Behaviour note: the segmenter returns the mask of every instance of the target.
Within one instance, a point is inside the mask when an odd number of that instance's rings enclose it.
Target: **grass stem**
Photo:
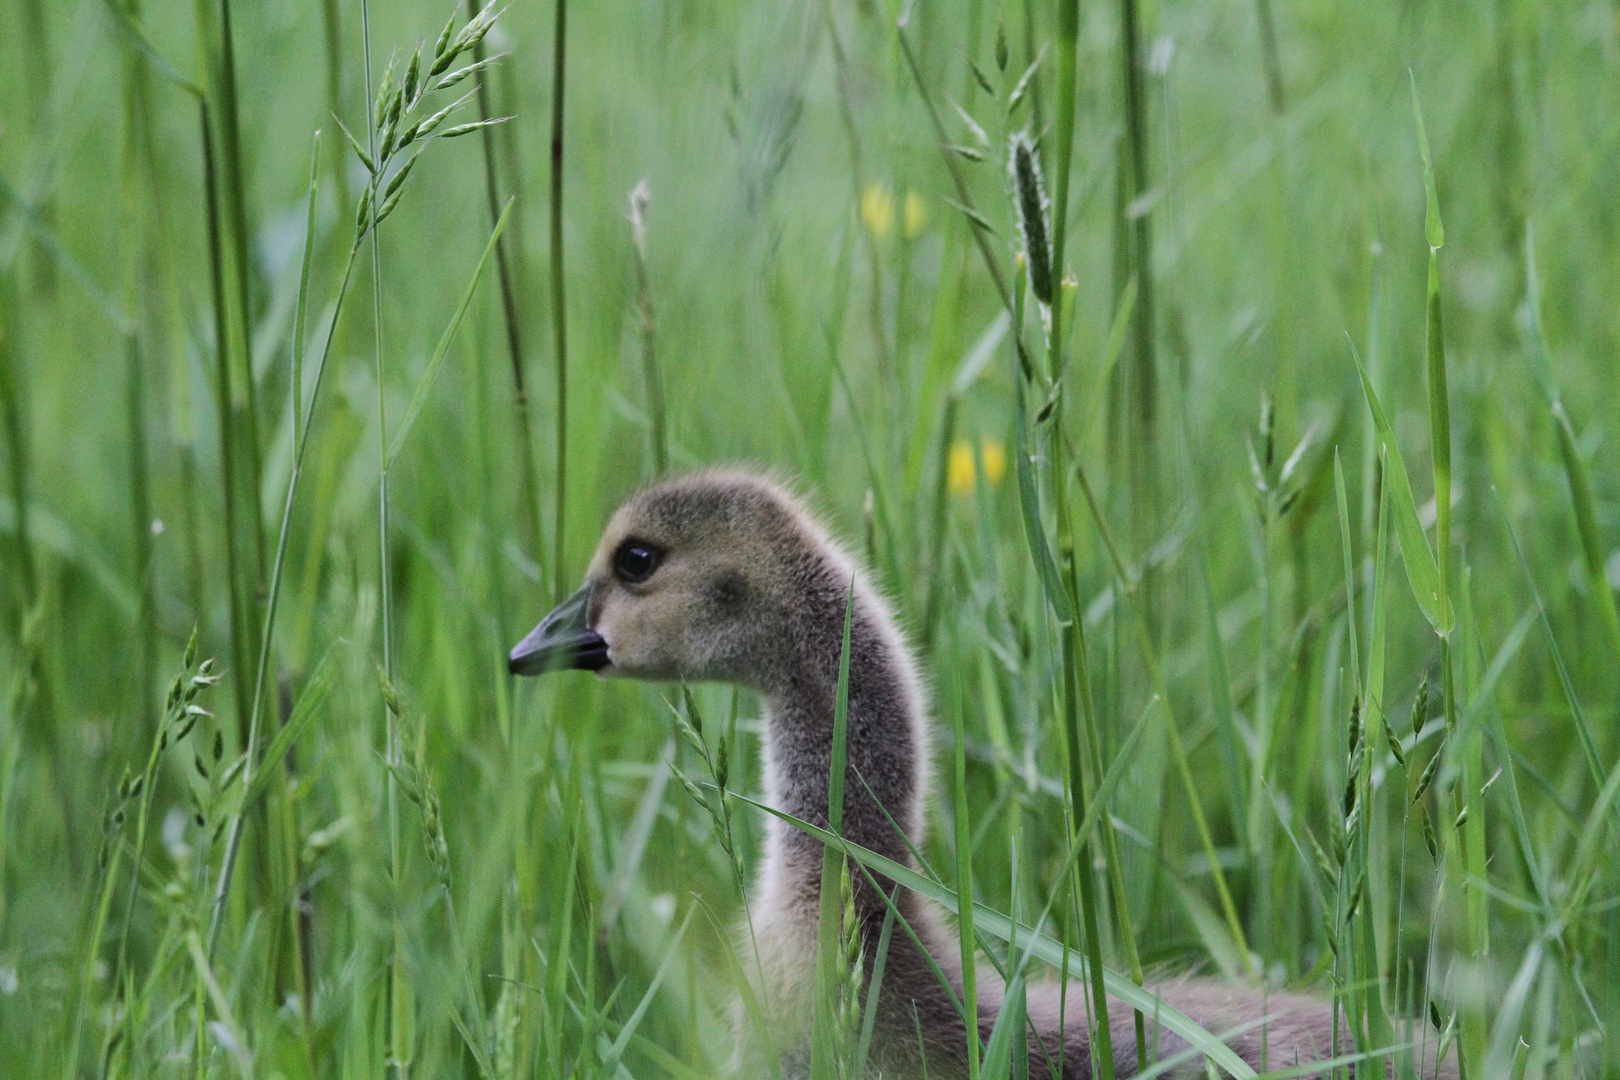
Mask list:
[[[381,259],[379,221],[381,199],[374,189],[367,202],[371,259],[371,280],[379,459],[378,505],[379,585],[382,648],[381,665],[385,678],[392,679],[392,638],[393,604],[390,559],[390,513],[386,411],[386,371],[383,346]],[[412,1051],[409,1039],[411,1021],[408,988],[406,984],[404,928],[397,910],[393,916],[393,941],[389,962],[387,1043],[396,1080],[408,1078]],[[384,703],[385,759],[390,768],[387,780],[388,871],[392,887],[399,890],[403,871],[399,815],[397,773],[403,762],[399,721],[392,707]],[[374,97],[368,0],[361,0],[361,21],[367,127],[367,145],[370,161],[378,161],[378,131],[382,110],[369,107]],[[373,175],[370,186],[375,189],[380,178]]]
[[[244,789],[252,782],[257,761],[262,711],[269,694],[268,677],[284,567],[291,534],[292,513],[303,472],[313,414],[318,398],[338,321],[360,247],[352,244],[339,285],[330,328],[317,366],[310,399],[309,415],[300,421],[297,411],[292,418],[292,429],[298,433],[267,597],[259,650],[255,665],[254,691],[243,770]],[[241,809],[232,818],[215,894],[207,945],[212,956],[245,822]],[[319,135],[317,131],[312,149],[309,194],[309,221],[313,223],[313,209],[317,188]],[[303,312],[307,299],[309,249],[314,245],[314,233],[306,232],[306,253],[296,310]],[[292,370],[295,384],[302,375],[303,334],[294,332]],[[301,395],[296,392],[289,394],[290,406],[296,410],[301,406]],[[302,330],[302,318],[295,318],[295,327]]]
[[[513,381],[513,398],[519,446],[523,515],[520,525],[523,530],[524,550],[537,561],[542,558],[539,490],[529,413],[525,357],[518,311],[515,276],[511,267],[505,237],[496,240],[495,256],[500,288],[503,321]],[[485,192],[491,228],[495,228],[502,214],[494,129],[489,125],[480,131],[484,161]],[[487,81],[480,77],[477,82],[477,97],[480,120],[487,121],[492,117]],[[481,64],[485,59],[484,43],[481,39],[473,48],[474,61]],[[479,11],[477,0],[467,0],[467,18],[473,19]]]
[[[552,573],[554,602],[560,603],[567,594],[567,579],[564,566],[566,510],[567,505],[568,381],[567,323],[562,209],[563,203],[564,130],[567,44],[567,0],[555,0],[549,190],[550,288],[556,373],[556,478]]]
[[[647,217],[650,201],[650,194],[646,181],[642,179],[632,191],[629,199],[632,239],[636,254],[636,273],[638,325],[640,335],[643,371],[651,431],[651,444],[655,475],[662,475],[669,470],[669,443],[664,386],[656,349],[656,322],[652,300],[646,249]]]
[[[1127,399],[1131,402],[1128,429],[1137,547],[1144,549],[1154,529],[1151,508],[1156,505],[1157,485],[1156,453],[1157,371],[1155,336],[1155,291],[1151,213],[1140,203],[1149,190],[1147,109],[1138,0],[1121,0],[1122,57],[1125,98],[1125,124],[1131,176],[1131,205],[1127,215],[1133,218],[1131,237],[1132,263],[1138,290],[1134,310],[1133,354]],[[1152,590],[1145,596],[1152,622]]]

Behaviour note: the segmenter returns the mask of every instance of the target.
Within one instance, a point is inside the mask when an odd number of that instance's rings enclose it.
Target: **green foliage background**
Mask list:
[[[388,580],[379,575],[378,355],[368,248],[335,331],[291,524],[266,699],[271,733],[328,656],[329,691],[252,810],[212,951],[208,923],[253,696],[253,666],[295,443],[289,390],[313,130],[321,128],[303,398],[306,403],[366,175],[333,120],[366,139],[360,4],[0,0],[0,676],[0,1060],[13,1075],[374,1076],[400,1061],[420,1075],[717,1075],[730,1057],[731,928],[741,907],[728,857],[665,762],[703,772],[655,687],[506,676],[505,652],[579,577],[604,516],[656,470],[645,336],[652,334],[673,469],[743,461],[789,476],[874,568],[931,671],[939,716],[964,718],[975,894],[1001,910],[1033,915],[1063,881],[1065,762],[1054,699],[1060,649],[1028,552],[1012,468],[949,480],[950,446],[1014,454],[1014,359],[1003,338],[980,377],[952,384],[1002,306],[960,207],[887,1],[788,3],[605,0],[568,11],[562,214],[568,345],[566,485],[558,566],[557,357],[548,228],[555,8],[514,2],[483,45],[509,54],[487,73],[498,201],[517,197],[504,236],[528,405],[519,410],[496,266],[490,265],[389,478]],[[1397,1038],[1434,1041],[1425,994],[1478,1075],[1596,1075],[1619,1067],[1620,925],[1611,805],[1620,638],[1613,621],[1620,109],[1620,10],[1609,2],[1142,2],[1137,9],[1145,110],[1134,129],[1125,102],[1121,3],[1081,4],[1066,260],[1075,284],[1063,379],[1030,386],[1032,415],[1049,399],[1134,584],[1126,591],[1073,473],[1063,477],[1103,758],[1149,708],[1160,713],[1119,783],[1099,885],[1105,957],[1123,971],[1133,946],[1149,974],[1201,969],[1331,994],[1335,946],[1358,950],[1356,999],[1378,998]],[[944,122],[1003,274],[1020,246],[1004,163],[1007,134],[1052,124],[1058,66],[1050,48],[1009,118],[1008,93],[1057,32],[1054,4],[933,0],[909,8],[904,32]],[[482,134],[433,150],[380,230],[382,400],[395,430],[491,234]],[[1374,430],[1345,337],[1361,352],[1421,504],[1433,494],[1425,346],[1425,195],[1411,84],[1421,98],[1447,232],[1439,267],[1450,406],[1453,699],[1393,538],[1382,590],[1373,575],[1379,491]],[[1360,921],[1343,920],[1358,879],[1340,874],[1351,713],[1379,602],[1387,604],[1384,691],[1363,709]],[[134,794],[191,630],[224,679],[196,699],[210,711]],[[757,789],[758,701],[710,686],[695,691],[709,744],[728,739],[732,789]],[[436,35],[448,10],[409,1],[369,12],[373,75]],[[388,608],[402,745],[391,786],[377,666]],[[952,781],[936,797],[930,861],[954,867]],[[646,324],[627,197],[646,179]],[[220,222],[214,255],[197,95],[207,102]],[[761,821],[737,805],[738,850],[753,865]],[[1415,809],[1408,794],[1448,731],[1440,767]],[[1344,542],[1351,543],[1357,625],[1347,618]],[[1418,685],[1431,696],[1422,738],[1409,725]],[[242,610],[233,622],[228,552],[236,545]],[[1191,778],[1185,783],[1162,724],[1175,723]],[[1334,484],[1335,451],[1346,476],[1343,536]],[[1387,715],[1407,765],[1373,734]],[[137,851],[134,814],[144,796],[152,821]],[[525,422],[537,486],[524,491]],[[1532,225],[1540,319],[1527,271]]]

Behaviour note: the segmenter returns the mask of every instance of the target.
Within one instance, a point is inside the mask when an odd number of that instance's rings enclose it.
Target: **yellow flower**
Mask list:
[[[871,183],[866,187],[861,200],[861,214],[864,225],[873,237],[881,239],[891,231],[894,221],[894,205],[892,196],[886,187],[878,183]]]
[[[947,466],[947,488],[952,495],[962,495],[970,493],[974,490],[976,479],[976,468],[972,444],[965,440],[959,439],[952,444],[949,452]]]
[[[1007,461],[1005,448],[999,440],[984,438],[980,443],[976,461],[973,443],[964,439],[958,439],[951,446],[947,462],[947,489],[953,495],[963,495],[971,493],[975,489],[978,477],[981,473],[992,487],[997,487],[1006,474]]]
[[[992,487],[997,487],[1005,475],[1007,464],[1006,452],[1002,443],[998,440],[986,437],[981,441],[980,454],[980,464],[987,479]]]
[[[907,239],[913,239],[920,235],[927,224],[927,209],[923,198],[914,191],[907,191],[904,202],[903,221],[904,233]]]

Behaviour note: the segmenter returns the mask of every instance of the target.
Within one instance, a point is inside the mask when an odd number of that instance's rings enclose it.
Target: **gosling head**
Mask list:
[[[765,691],[787,662],[795,631],[825,593],[833,598],[840,614],[853,566],[788,492],[768,479],[735,470],[689,474],[659,483],[631,497],[612,517],[592,558],[583,587],[553,611],[510,652],[509,669],[520,676],[567,669],[595,670],[607,677],[736,681]]]

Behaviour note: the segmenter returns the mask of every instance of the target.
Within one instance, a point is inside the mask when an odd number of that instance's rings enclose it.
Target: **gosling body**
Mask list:
[[[785,487],[764,476],[729,470],[690,474],[662,482],[629,498],[607,525],[582,588],[512,651],[511,668],[521,674],[583,666],[610,677],[727,681],[755,689],[765,699],[764,794],[770,806],[825,827],[835,705],[846,609],[851,617],[843,834],[852,842],[916,869],[909,846],[922,844],[931,759],[927,700],[917,666],[888,604],[851,557]],[[789,1079],[808,1075],[823,846],[794,827],[771,817],[749,914],[772,1031],[746,1033],[740,1075],[767,1076],[767,1058],[777,1057]],[[957,944],[927,901],[901,888],[895,902],[919,940],[897,928],[891,936],[867,1075],[893,1078],[966,1076],[966,1028],[933,970],[936,963],[959,997],[963,983]],[[1331,1056],[1334,1018],[1326,1002],[1305,995],[1260,993],[1211,981],[1183,979],[1155,988],[1165,1002],[1217,1033],[1267,1018],[1227,1043],[1254,1067],[1285,1068]],[[1072,985],[1063,1017],[1058,986],[1030,987],[1030,1076],[1072,1080],[1093,1075],[1083,991]],[[887,901],[862,874],[853,874],[852,889],[867,957],[873,956]],[[1134,1076],[1137,1060],[1132,1012],[1122,1002],[1109,1000],[1115,1075]],[[977,974],[981,1034],[987,1038],[1004,991],[998,980]],[[1188,1045],[1148,1019],[1151,1058],[1164,1059]],[[1188,1061],[1187,1075],[1203,1075],[1203,1062]]]

